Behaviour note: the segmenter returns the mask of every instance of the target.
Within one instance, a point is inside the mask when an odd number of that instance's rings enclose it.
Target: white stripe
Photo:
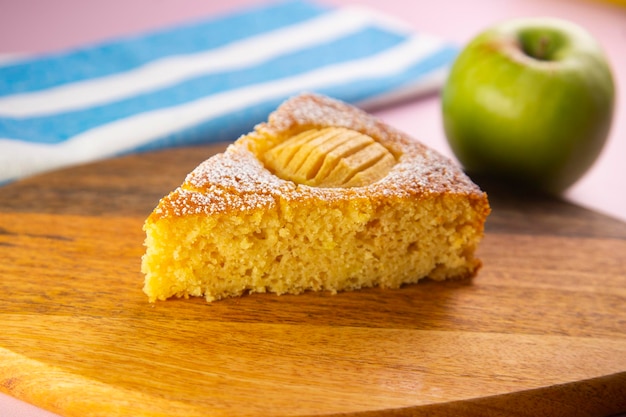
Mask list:
[[[335,39],[358,30],[368,24],[381,20],[378,15],[367,9],[356,7],[346,7],[300,24],[280,29],[242,41],[235,42],[220,48],[200,53],[163,58],[130,71],[102,78],[78,82],[45,90],[0,98],[0,115],[11,117],[32,117],[74,110],[127,98],[144,92],[151,91],[174,85],[183,80],[220,71],[226,71],[254,65],[277,56]],[[387,21],[380,24],[388,26]]]
[[[386,92],[372,98],[355,103],[359,107],[368,111],[372,111],[397,103],[417,97],[438,92],[446,79],[449,71],[449,67],[441,67],[428,74],[423,77],[405,85],[402,89]]]
[[[238,89],[214,95],[175,107],[148,112],[107,124],[82,133],[62,143],[51,145],[20,142],[8,139],[0,139],[0,149],[4,149],[0,157],[0,166],[4,168],[0,174],[0,182],[6,180],[72,164],[94,161],[149,143],[156,139],[194,126],[204,121],[274,98],[298,93],[302,91],[375,77],[392,75],[403,70],[441,47],[441,43],[438,39],[420,36],[411,38],[397,47],[367,58],[322,68],[297,76]]]

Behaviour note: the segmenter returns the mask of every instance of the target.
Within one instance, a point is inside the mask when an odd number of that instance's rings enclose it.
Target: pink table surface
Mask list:
[[[524,16],[550,16],[568,19],[586,27],[604,47],[612,66],[618,90],[616,111],[610,136],[601,156],[589,172],[565,193],[565,198],[575,203],[626,221],[626,164],[624,160],[626,153],[626,7],[588,0],[414,0],[410,2],[402,0],[319,0],[320,3],[335,5],[359,4],[370,6],[404,21],[419,31],[436,34],[463,45],[479,31],[500,20]],[[161,0],[112,0],[102,1],[58,0],[52,1],[38,0],[0,1],[0,56],[5,55],[54,51],[99,41],[227,12],[250,5],[264,3],[259,0],[232,0],[221,2],[202,0],[169,1]],[[442,127],[439,96],[435,95],[378,111],[376,115],[450,157],[454,156],[447,144]],[[48,417],[56,415],[0,393],[0,417]]]

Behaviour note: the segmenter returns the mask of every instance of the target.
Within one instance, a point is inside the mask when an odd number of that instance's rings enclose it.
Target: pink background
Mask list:
[[[410,1],[396,0],[319,0],[319,2],[334,5],[356,4],[367,5],[404,21],[419,31],[436,34],[462,45],[479,31],[503,19],[525,16],[550,16],[568,19],[586,27],[604,47],[612,66],[618,90],[616,111],[610,136],[601,156],[586,176],[567,191],[564,198],[626,221],[626,44],[626,8],[614,4],[587,0],[414,0]],[[18,1],[0,0],[0,55],[45,52],[68,48],[161,27],[226,12],[250,5],[264,3],[259,0],[231,0],[218,2],[210,0],[121,0],[94,1],[76,0],[22,0]],[[378,116],[447,155],[453,156],[446,142],[441,122],[439,97],[432,96],[377,112]],[[0,414],[4,417],[41,417],[54,415],[0,393]]]

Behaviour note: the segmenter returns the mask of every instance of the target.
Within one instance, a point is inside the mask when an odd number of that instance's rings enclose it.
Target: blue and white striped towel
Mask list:
[[[303,91],[318,92],[367,108],[433,91],[440,87],[447,68],[457,53],[457,48],[436,37],[417,33],[373,10],[352,7],[328,8],[304,1],[289,1],[264,6],[205,21],[61,53],[0,63],[0,183],[56,168],[128,153],[167,147],[233,140],[263,120],[285,98]]]

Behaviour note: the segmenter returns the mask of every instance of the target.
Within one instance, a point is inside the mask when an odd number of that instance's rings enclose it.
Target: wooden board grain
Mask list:
[[[195,165],[224,146],[209,146],[143,154],[54,172],[0,188],[0,390],[63,416],[317,416],[327,415],[456,416],[605,416],[626,411],[626,224],[557,200],[512,191],[484,184],[494,208],[479,253],[485,265],[475,280],[439,283],[426,281],[397,290],[372,289],[339,294],[309,293],[298,296],[259,294],[207,304],[203,299],[175,299],[150,305],[141,290],[143,278],[139,270],[143,239],[142,222],[161,196],[173,189]]]

